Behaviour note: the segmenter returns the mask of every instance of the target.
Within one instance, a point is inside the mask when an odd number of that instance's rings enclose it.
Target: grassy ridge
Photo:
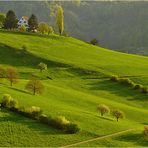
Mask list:
[[[82,130],[79,134],[69,135],[58,133],[54,133],[54,129],[49,129],[48,134],[37,134],[37,138],[29,132],[24,133],[24,138],[27,140],[22,140],[22,143],[15,144],[19,137],[12,136],[13,138],[11,143],[5,140],[0,146],[51,146],[60,146],[88,139],[93,137],[100,136],[131,128],[142,129],[144,124],[148,123],[147,115],[148,113],[148,105],[147,96],[131,89],[111,82],[105,77],[111,74],[116,74],[120,76],[128,76],[140,83],[143,84],[148,81],[147,77],[142,77],[143,75],[147,75],[148,58],[140,56],[124,54],[93,46],[72,38],[61,37],[54,35],[48,37],[46,36],[5,32],[0,32],[0,63],[6,67],[11,65],[17,67],[20,73],[20,78],[19,83],[15,85],[11,88],[6,80],[1,81],[0,88],[1,89],[0,98],[5,93],[9,93],[24,106],[30,106],[34,105],[43,108],[46,114],[51,114],[54,116],[63,115],[69,120],[78,123]],[[33,73],[41,77],[46,88],[44,94],[41,96],[34,96],[24,89],[26,83],[32,73]],[[124,111],[126,115],[126,119],[118,123],[115,120],[112,116],[108,115],[103,118],[96,112],[96,106],[100,103],[106,104],[112,108],[118,108]],[[48,71],[41,73],[39,71],[36,67],[40,62],[44,62],[48,64]],[[21,51],[22,44],[27,46],[27,51]],[[29,130],[37,132],[38,128],[32,129],[28,126],[26,131]],[[101,142],[103,146],[108,146],[106,141]],[[14,130],[12,135],[18,135],[18,131]],[[48,80],[47,76],[53,77],[53,80]],[[38,127],[44,131],[44,127],[38,125]],[[10,125],[17,121],[12,121],[8,118],[10,121]],[[127,145],[134,146],[130,141]],[[33,142],[28,141],[33,136]],[[17,118],[15,114],[11,117]],[[30,123],[33,127],[37,125]],[[10,133],[6,132],[6,137]],[[1,113],[3,117],[5,113]],[[111,138],[109,142],[113,142]],[[4,124],[1,128],[4,128]]]

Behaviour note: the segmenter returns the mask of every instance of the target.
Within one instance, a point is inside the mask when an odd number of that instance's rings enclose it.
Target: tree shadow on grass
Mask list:
[[[148,125],[148,122],[143,122],[140,124],[147,125]]]
[[[125,141],[135,143],[137,145],[142,146],[146,147],[144,146],[148,146],[148,141],[145,139],[143,133],[142,135],[142,131],[141,133],[127,133],[129,134],[119,136],[114,138],[115,139],[119,141]]]
[[[95,115],[96,117],[106,120],[111,121],[115,121],[113,119],[103,116]]]
[[[9,87],[7,85],[7,88],[17,91],[21,92],[22,93],[30,94],[33,95],[31,93],[24,90],[18,89],[19,88]]]
[[[109,80],[104,80],[100,81],[97,81],[94,83],[95,82],[87,84],[88,85],[90,90],[100,90],[109,91],[110,93],[125,97],[131,97],[133,98],[127,100],[131,101],[135,101],[133,100],[140,101],[146,101],[148,97],[148,94],[144,94],[138,91],[139,90],[134,90],[134,89],[128,86],[119,84],[120,83],[113,82]]]
[[[32,130],[36,132],[40,132],[38,133],[45,135],[50,135],[65,134],[62,131],[52,128],[47,125],[40,123],[38,121],[27,118],[16,113],[10,112],[6,110],[3,110],[2,108],[1,112],[4,113],[4,116],[0,117],[0,122],[15,122],[13,123],[20,124],[26,126]]]

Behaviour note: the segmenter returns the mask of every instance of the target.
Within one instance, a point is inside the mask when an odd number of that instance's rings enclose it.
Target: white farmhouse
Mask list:
[[[18,24],[18,28],[22,27],[20,26],[25,26],[27,30],[29,28],[28,21],[28,17],[24,16],[22,16],[20,20],[19,19],[17,26]]]

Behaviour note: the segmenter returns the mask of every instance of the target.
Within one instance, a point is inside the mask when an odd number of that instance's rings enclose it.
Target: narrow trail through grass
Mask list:
[[[72,144],[60,147],[62,148],[73,147],[77,146],[81,144],[86,144],[84,143],[92,142],[97,140],[101,140],[102,139],[111,137],[123,134],[134,130],[136,129],[130,129],[126,130],[123,131],[119,132],[118,132],[104,136],[99,137],[87,140],[79,142]]]

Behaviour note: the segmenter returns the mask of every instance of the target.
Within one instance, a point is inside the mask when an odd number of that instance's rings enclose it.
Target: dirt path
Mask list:
[[[119,132],[108,135],[104,136],[91,139],[84,141],[83,141],[76,143],[68,145],[63,146],[60,148],[74,147],[76,147],[78,145],[83,144],[94,141],[99,140],[106,138],[107,138],[119,135],[129,132],[135,130],[133,129],[130,129],[126,130]]]

